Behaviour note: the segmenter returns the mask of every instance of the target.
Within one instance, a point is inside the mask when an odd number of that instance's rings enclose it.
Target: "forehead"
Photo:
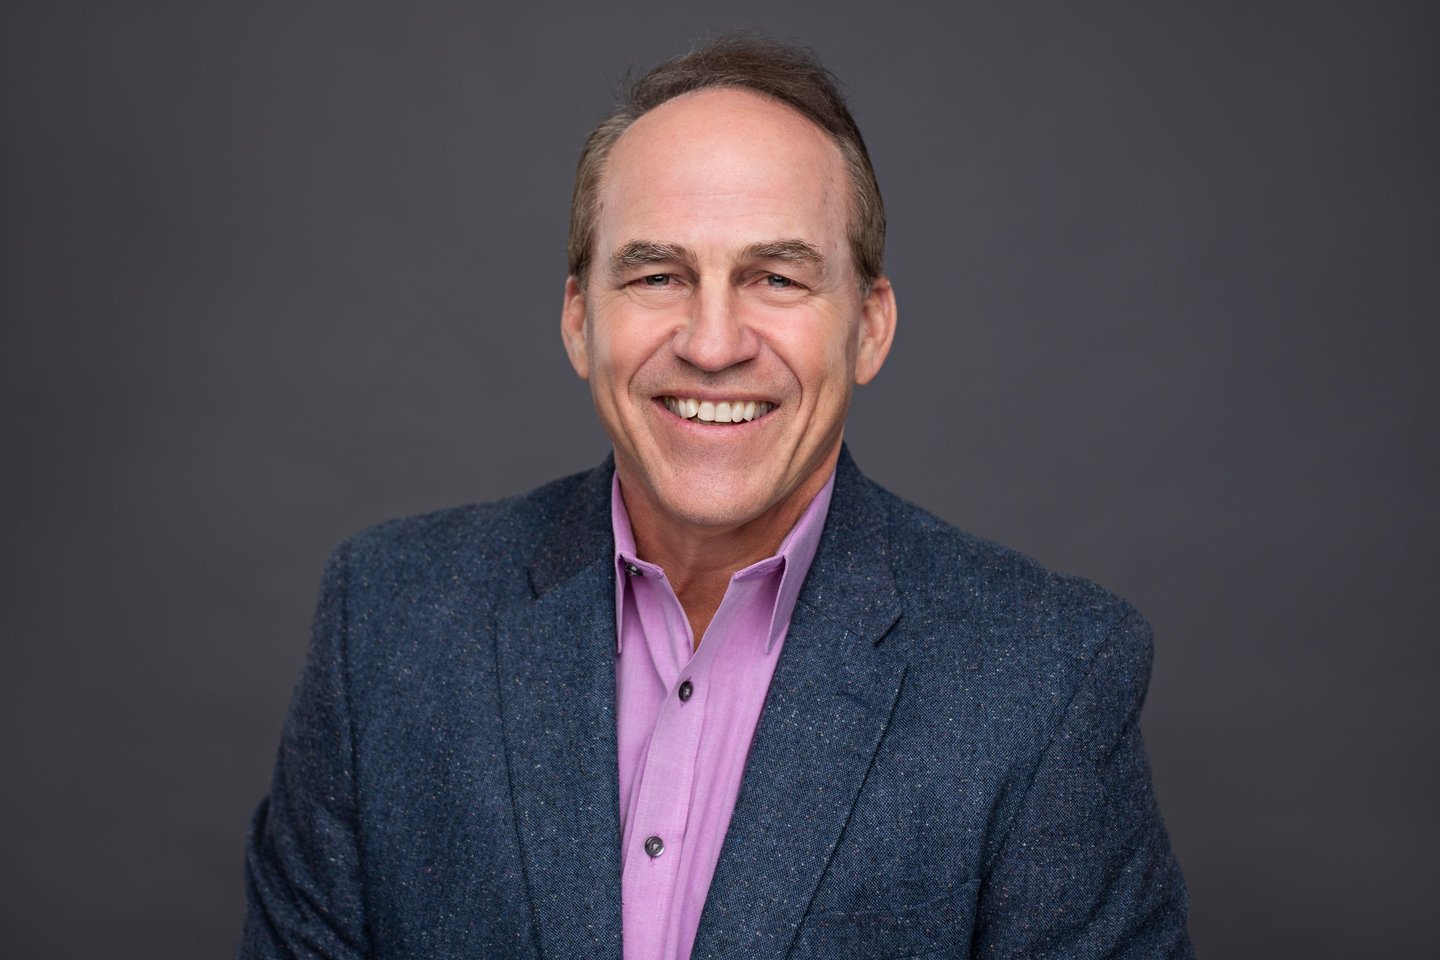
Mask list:
[[[776,100],[746,90],[706,89],[670,100],[637,119],[612,148],[600,186],[598,232],[602,248],[640,238],[693,244],[702,239],[750,243],[794,236],[827,248],[842,244],[849,194],[844,158],[828,134],[801,114]]]

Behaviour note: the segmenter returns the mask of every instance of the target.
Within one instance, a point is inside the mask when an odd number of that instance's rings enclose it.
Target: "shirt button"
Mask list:
[[[632,563],[626,562],[625,567],[626,572],[631,576],[640,576],[642,573],[639,567]]]
[[[652,858],[658,858],[664,851],[664,841],[658,836],[651,836],[644,841],[644,849],[648,856]]]
[[[678,687],[678,697],[683,702],[688,701],[693,693],[693,685],[691,681],[686,680]]]

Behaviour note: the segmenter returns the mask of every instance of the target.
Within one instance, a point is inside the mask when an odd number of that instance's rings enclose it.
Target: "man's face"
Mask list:
[[[612,149],[599,190],[599,212],[586,287],[568,281],[561,329],[576,373],[589,380],[599,416],[614,445],[617,466],[631,519],[676,527],[753,530],[760,538],[788,529],[828,476],[838,454],[851,391],[878,373],[893,334],[894,296],[883,277],[862,294],[846,237],[852,189],[840,151],[821,129],[779,102],[746,91],[711,89],[679,97],[645,114],[622,135]]]

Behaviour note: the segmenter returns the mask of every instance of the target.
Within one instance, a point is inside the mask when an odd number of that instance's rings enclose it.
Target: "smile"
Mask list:
[[[747,401],[741,400],[716,402],[671,396],[664,396],[659,398],[670,412],[684,419],[694,419],[708,423],[738,423],[759,419],[773,410],[775,405],[768,401]]]

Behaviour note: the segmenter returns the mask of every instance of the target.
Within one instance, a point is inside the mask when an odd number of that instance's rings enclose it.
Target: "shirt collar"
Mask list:
[[[732,575],[732,581],[757,578],[780,572],[781,579],[771,617],[767,651],[785,635],[802,585],[814,559],[827,516],[836,476],[833,472],[781,543],[775,554],[748,566]],[[623,641],[623,618],[625,591],[630,577],[639,574],[653,577],[663,574],[663,568],[639,559],[630,520],[622,498],[618,469],[612,478],[611,515],[615,548],[617,656]]]

